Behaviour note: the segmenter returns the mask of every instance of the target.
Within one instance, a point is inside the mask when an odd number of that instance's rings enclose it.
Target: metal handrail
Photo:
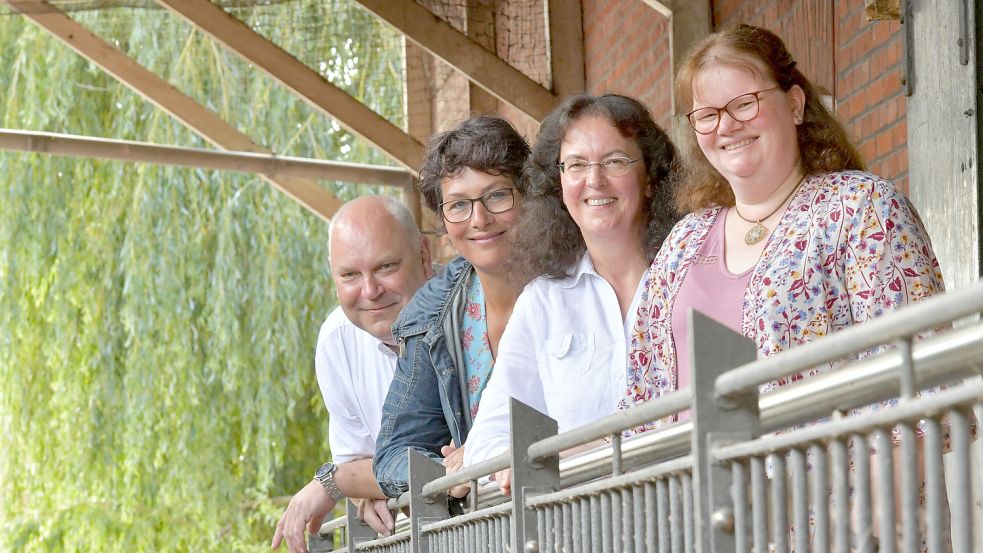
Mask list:
[[[834,409],[849,410],[896,396],[897,384],[889,385],[890,380],[897,382],[902,363],[901,355],[894,351],[887,351],[875,357],[815,376],[800,383],[785,386],[763,396],[758,400],[763,430],[773,430],[825,416]],[[983,371],[983,322],[937,335],[913,344],[912,357],[915,380],[922,387],[935,385],[979,374]],[[684,389],[587,425],[534,443],[529,448],[529,456],[549,450],[543,447],[569,449],[607,435],[642,424],[646,420],[639,416],[623,417],[623,413],[642,412],[660,418],[671,414],[688,408],[690,389]],[[686,421],[648,432],[621,444],[623,461],[633,452],[646,461],[658,461],[688,452],[692,422]],[[609,473],[613,446],[607,446],[560,461],[561,480],[565,483],[577,483]],[[507,453],[434,481],[423,487],[426,495],[436,495],[508,466]],[[622,420],[626,426],[619,428],[610,426],[614,420]],[[579,442],[572,439],[577,432],[582,432]],[[811,398],[805,404],[801,401],[803,397]],[[647,451],[652,451],[652,456],[645,456]],[[555,440],[564,435],[564,441]],[[578,470],[581,478],[574,477]]]
[[[883,316],[829,335],[819,340],[741,366],[727,372],[717,378],[714,389],[716,396],[723,398],[733,398],[766,383],[787,375],[839,360],[856,352],[864,351],[876,346],[911,337],[920,332],[941,326],[963,317],[980,313],[983,309],[983,281],[979,281],[965,288],[941,294],[902,308]]]
[[[617,434],[627,429],[634,428],[658,419],[675,414],[690,408],[691,396],[687,388],[658,397],[658,401],[650,401],[616,413],[602,419],[539,441],[529,446],[527,453],[530,461],[534,462],[590,442]]]
[[[919,420],[926,417],[926,413],[936,413],[958,405],[978,403],[983,399],[983,382],[970,382],[958,388],[949,389],[939,394],[905,401],[888,409],[876,411],[861,417],[851,417],[830,421],[822,425],[810,426],[779,435],[772,435],[747,442],[719,447],[709,452],[715,461],[726,461],[732,459],[755,456],[785,450],[805,442],[816,442],[859,433],[870,428],[886,428],[899,422]]]

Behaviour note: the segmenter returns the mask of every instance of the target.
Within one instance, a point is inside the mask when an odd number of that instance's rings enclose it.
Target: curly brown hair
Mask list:
[[[799,70],[795,60],[779,37],[766,29],[743,24],[736,27],[709,35],[695,46],[686,54],[675,79],[675,91],[677,104],[684,113],[692,108],[694,80],[708,67],[720,64],[747,70],[761,77],[771,79],[785,92],[797,84],[804,93],[806,100],[802,122],[796,130],[800,161],[806,175],[827,171],[864,170],[865,163],[844,127],[822,103],[818,90]],[[681,212],[690,212],[713,206],[732,207],[735,202],[735,196],[728,182],[708,161],[699,147],[695,132],[683,132],[681,148],[686,168],[682,182],[676,190],[675,205]]]
[[[490,174],[511,177],[515,188],[520,194],[524,194],[525,187],[521,177],[523,166],[530,151],[529,145],[510,122],[500,117],[477,115],[462,122],[454,129],[434,135],[429,141],[417,186],[427,207],[437,214],[442,200],[442,184],[445,179],[456,177],[466,168]],[[444,229],[443,217],[439,217],[440,229]]]
[[[566,99],[545,118],[524,170],[527,188],[522,211],[517,221],[516,244],[512,249],[510,264],[517,277],[524,283],[542,275],[558,279],[570,276],[577,262],[586,250],[586,245],[580,230],[563,203],[560,179],[559,159],[561,144],[569,128],[578,120],[587,116],[601,116],[609,120],[624,137],[633,139],[641,150],[648,178],[646,190],[649,194],[644,203],[645,230],[640,239],[649,262],[654,257],[678,216],[672,206],[672,189],[677,179],[676,150],[666,133],[654,122],[647,108],[635,99],[615,94],[596,96],[581,94]]]

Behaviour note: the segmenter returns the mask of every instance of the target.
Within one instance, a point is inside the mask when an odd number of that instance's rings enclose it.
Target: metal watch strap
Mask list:
[[[333,500],[337,501],[345,497],[344,493],[339,488],[334,478],[334,473],[338,470],[338,465],[333,465],[331,469],[323,472],[319,470],[315,477]]]

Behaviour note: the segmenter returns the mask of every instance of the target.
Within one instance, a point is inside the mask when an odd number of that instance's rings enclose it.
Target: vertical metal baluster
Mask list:
[[[546,535],[549,530],[546,524],[544,510],[540,508],[536,510],[537,516],[537,529],[538,543],[540,546],[541,550],[545,551]]]
[[[591,544],[589,550],[593,553],[601,550],[603,536],[597,525],[601,518],[601,513],[600,498],[597,494],[590,496],[590,517],[592,529],[591,532]]]
[[[503,550],[508,550],[511,539],[512,528],[511,528],[513,517],[507,518],[502,518],[502,536]]]
[[[504,551],[505,547],[502,538],[503,533],[501,528],[502,524],[502,517],[495,517],[492,522],[490,527],[491,535],[491,542],[493,543],[493,547],[496,552]]]
[[[750,461],[751,483],[752,529],[754,553],[768,553],[767,520],[766,475],[763,460],[759,457],[752,457]]]
[[[587,553],[591,553],[591,535],[593,527],[593,521],[590,516],[590,501],[588,497],[583,497],[578,500],[580,507],[581,533],[581,546],[580,551]]]
[[[571,502],[566,502],[562,504],[563,524],[563,550],[568,553],[573,551],[574,533],[574,525],[573,506]]]
[[[600,495],[601,515],[601,531],[602,551],[608,553],[612,553],[612,541],[611,514],[611,497],[606,493],[602,491]]]
[[[746,552],[750,550],[749,535],[749,521],[747,515],[747,477],[745,464],[739,460],[731,461],[732,485],[731,495],[734,515],[735,535],[735,550],[739,552]]]
[[[948,532],[943,515],[946,508],[942,461],[942,440],[939,422],[932,417],[925,420],[924,450],[925,488],[926,500],[924,510],[927,520],[927,543],[929,552],[944,551],[944,534]]]
[[[796,552],[808,552],[809,542],[809,524],[806,456],[801,449],[791,449],[790,454],[792,485],[793,518],[794,548]]]
[[[659,518],[659,513],[656,504],[656,486],[654,482],[645,482],[644,487],[645,519],[645,551],[650,553],[656,551],[657,537],[657,526]]]
[[[950,434],[953,463],[953,471],[952,480],[955,484],[952,488],[952,494],[949,500],[952,523],[952,537],[953,553],[970,553],[972,547],[971,516],[971,497],[969,491],[972,478],[970,471],[969,430],[968,418],[964,412],[952,409],[949,413]]]
[[[917,469],[917,444],[914,431],[909,423],[904,423],[899,426],[901,445],[901,470],[902,534],[902,550],[906,553],[919,553],[920,547],[920,540],[918,520],[920,480]]]
[[[571,510],[571,523],[570,532],[572,540],[570,552],[575,553],[580,553],[582,549],[583,532],[584,532],[582,521],[581,508],[581,502],[578,498],[570,502]]]
[[[622,540],[622,536],[624,523],[621,495],[620,490],[615,489],[609,492],[612,508],[611,514],[612,518],[612,550],[618,552],[624,551]]]
[[[874,435],[877,452],[875,456],[878,469],[877,482],[877,506],[879,526],[878,553],[897,553],[896,545],[895,518],[896,502],[894,486],[893,449],[890,430],[878,430]]]
[[[856,526],[853,533],[859,542],[852,547],[860,553],[875,553],[877,549],[873,532],[872,517],[870,452],[866,438],[860,434],[854,434],[852,438],[854,471],[853,478],[853,502],[856,513]]]
[[[634,550],[634,513],[631,488],[626,488],[621,490],[622,515],[622,546],[620,551],[629,552]]]
[[[612,448],[612,465],[611,476],[618,476],[622,474],[622,437],[620,432],[612,435],[612,440],[611,444]]]
[[[681,477],[682,491],[682,507],[683,529],[683,548],[685,553],[693,553],[695,545],[694,513],[693,500],[693,490],[692,479],[690,473],[683,472]]]
[[[850,520],[848,466],[849,461],[846,444],[842,440],[836,439],[830,445],[832,469],[832,502],[834,529],[834,552],[839,553],[849,553],[850,543]]]
[[[669,476],[670,524],[670,543],[672,553],[682,553],[683,537],[682,512],[682,505],[679,480],[676,475]]]
[[[667,491],[667,482],[664,478],[660,478],[657,482],[656,486],[657,504],[657,511],[658,515],[657,520],[659,553],[669,553],[670,549],[670,540],[669,519],[670,515],[668,494]]]
[[[638,483],[633,489],[632,497],[633,503],[633,518],[634,540],[634,553],[644,553],[645,549],[645,532],[647,525],[647,520],[654,516],[654,510],[646,510],[644,506],[644,486]]]
[[[552,551],[554,544],[555,528],[556,522],[554,519],[554,515],[553,510],[550,505],[547,505],[542,508],[542,512],[545,518],[546,534],[545,542],[541,543],[541,551]],[[521,548],[523,544],[519,544]]]
[[[813,514],[813,525],[811,529],[816,530],[812,539],[813,551],[819,553],[829,553],[829,487],[827,455],[825,445],[817,444],[808,450],[811,457],[811,468],[808,472],[811,479],[811,485],[814,509]]]
[[[784,453],[774,453],[769,455],[767,459],[772,468],[772,477],[770,483],[770,498],[772,539],[774,550],[778,553],[786,553],[788,549],[788,527],[787,518],[788,510],[787,501],[785,459]]]
[[[554,541],[556,550],[560,550],[564,541],[564,537],[569,530],[564,525],[564,518],[562,504],[556,504],[552,506],[556,528],[555,533],[555,539]]]

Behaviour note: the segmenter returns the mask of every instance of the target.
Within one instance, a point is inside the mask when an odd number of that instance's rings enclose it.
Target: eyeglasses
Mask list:
[[[611,177],[615,177],[622,176],[628,173],[630,165],[640,160],[642,158],[632,159],[625,157],[613,157],[597,162],[589,162],[585,160],[574,160],[566,162],[562,162],[558,164],[562,172],[569,177],[576,179],[584,178],[587,174],[592,166],[599,166],[605,175]]]
[[[473,213],[475,202],[480,202],[487,212],[495,214],[506,212],[514,207],[514,188],[501,188],[486,193],[477,198],[470,199],[464,198],[452,200],[439,204],[440,211],[445,220],[450,223],[460,223],[469,220]]]
[[[726,111],[735,121],[742,122],[750,121],[757,116],[759,109],[760,94],[781,88],[779,85],[769,88],[740,95],[732,99],[723,108],[709,107],[700,108],[687,113],[687,119],[697,133],[705,135],[715,132],[719,125],[722,113]]]

